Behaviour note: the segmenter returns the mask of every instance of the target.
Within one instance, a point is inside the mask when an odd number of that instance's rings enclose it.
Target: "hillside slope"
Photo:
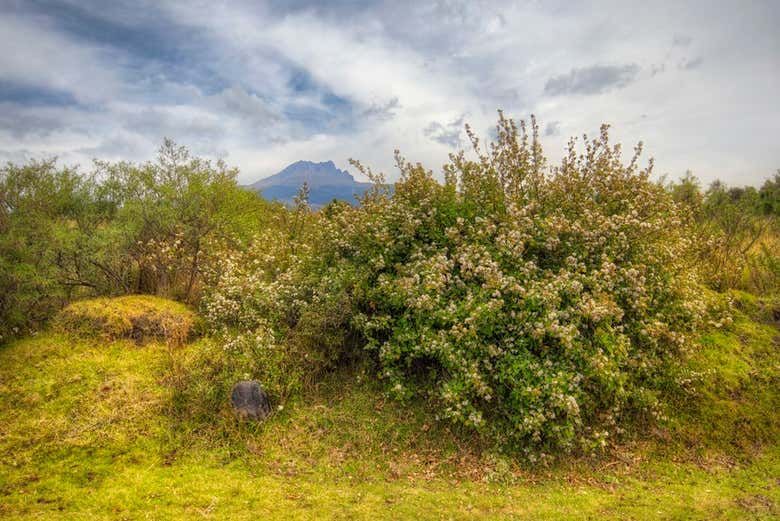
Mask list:
[[[621,444],[597,460],[567,460],[552,468],[526,468],[433,421],[419,405],[400,405],[385,399],[377,386],[356,368],[330,375],[318,388],[285,406],[262,425],[239,424],[226,406],[207,420],[186,416],[186,404],[173,407],[171,386],[187,353],[201,348],[205,340],[177,348],[155,343],[139,346],[131,340],[107,341],[66,336],[53,331],[0,347],[0,517],[23,519],[178,519],[186,516],[219,519],[478,519],[771,519],[780,514],[780,457],[777,384],[780,367],[776,328],[741,317],[730,332],[714,332],[704,339],[696,362],[710,372],[696,410],[684,405],[666,429],[649,434],[649,439]]]

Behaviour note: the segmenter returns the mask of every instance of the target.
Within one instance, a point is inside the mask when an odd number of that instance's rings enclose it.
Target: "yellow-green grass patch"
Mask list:
[[[707,335],[694,363],[710,371],[697,404],[687,404],[671,422],[671,441],[662,437],[617,446],[601,459],[567,459],[552,467],[525,467],[434,421],[422,404],[402,404],[385,399],[379,386],[359,370],[346,369],[327,376],[316,388],[287,403],[264,424],[240,423],[229,414],[229,403],[214,411],[213,421],[174,413],[168,380],[180,357],[201,347],[200,341],[177,350],[157,341],[135,350],[130,339],[112,341],[48,332],[0,348],[0,518],[23,519],[640,519],[775,519],[780,513],[780,452],[776,411],[777,389],[771,385],[777,369],[776,329],[739,317],[732,329]]]
[[[53,326],[58,331],[83,335],[95,335],[107,340],[129,338],[140,344],[153,340],[163,340],[172,344],[182,344],[191,336],[196,322],[196,315],[181,303],[158,297],[146,295],[131,295],[113,298],[98,298],[74,302],[62,310],[54,319]]]

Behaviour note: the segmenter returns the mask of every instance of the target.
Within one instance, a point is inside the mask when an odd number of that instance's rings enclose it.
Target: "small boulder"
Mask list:
[[[269,415],[271,410],[268,396],[262,388],[259,382],[252,380],[244,380],[235,384],[232,390],[231,397],[231,401],[234,411],[239,418],[251,420],[263,420]]]

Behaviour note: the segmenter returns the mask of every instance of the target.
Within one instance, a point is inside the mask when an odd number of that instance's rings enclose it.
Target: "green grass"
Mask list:
[[[210,421],[188,417],[172,405],[172,392],[166,384],[178,358],[202,345],[197,343],[181,347],[152,343],[140,347],[130,340],[104,341],[48,332],[0,348],[0,517],[15,519],[168,519],[191,518],[236,519],[476,519],[773,519],[780,515],[780,430],[778,392],[780,365],[775,327],[740,317],[729,331],[706,334],[693,367],[706,372],[697,401],[682,401],[667,426],[615,447],[600,459],[565,459],[552,468],[527,468],[432,420],[423,408],[386,401],[374,381],[352,368],[328,376],[317,388],[289,402],[263,425],[238,424],[225,404]]]

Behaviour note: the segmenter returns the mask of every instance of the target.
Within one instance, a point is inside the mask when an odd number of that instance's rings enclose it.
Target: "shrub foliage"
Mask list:
[[[142,164],[97,162],[88,175],[50,161],[0,168],[0,340],[33,328],[73,299],[140,293],[176,298],[201,309],[210,337],[189,351],[174,380],[178,410],[205,415],[226,400],[231,385],[239,378],[259,378],[277,404],[317,380],[321,372],[345,363],[363,363],[386,383],[387,392],[400,400],[426,400],[439,418],[536,459],[569,450],[593,451],[627,428],[662,417],[669,395],[691,387],[692,376],[684,361],[703,328],[727,324],[709,290],[741,289],[776,294],[780,285],[778,176],[757,188],[728,188],[717,182],[704,191],[692,175],[666,185],[651,180],[652,162],[640,166],[641,143],[626,160],[610,141],[606,125],[595,139],[571,140],[560,164],[551,167],[542,150],[535,121],[517,124],[500,114],[494,142],[484,147],[469,130],[474,151],[452,154],[440,177],[396,154],[401,179],[390,189],[382,177],[355,161],[354,166],[376,182],[356,206],[337,201],[316,212],[310,210],[304,185],[293,209],[269,203],[236,185],[237,170],[190,156],[186,150],[166,140],[156,161]],[[111,336],[186,338],[193,319],[140,297],[123,300],[91,300],[70,305],[56,321],[69,330],[95,330]]]
[[[259,237],[256,246],[227,260],[227,269],[216,276],[204,301],[210,321],[250,330],[261,326],[290,348],[317,358],[318,367],[361,353],[371,361],[391,394],[401,399],[427,399],[436,407],[439,417],[488,434],[503,445],[527,450],[532,458],[554,450],[589,449],[603,445],[627,417],[660,415],[659,393],[677,382],[677,365],[691,345],[691,335],[704,320],[706,309],[691,262],[694,254],[684,213],[664,187],[649,180],[652,165],[639,168],[640,145],[628,163],[622,161],[620,147],[610,144],[606,126],[595,140],[584,139],[583,152],[572,141],[560,166],[549,169],[539,141],[536,123],[518,125],[500,116],[496,141],[484,150],[472,135],[476,159],[454,154],[445,168],[443,185],[428,170],[397,157],[401,176],[391,197],[379,182],[357,208],[337,203],[312,216],[299,207],[300,218],[312,220],[304,237],[282,232],[283,237]],[[381,182],[381,177],[355,163],[365,174]]]
[[[191,157],[185,149],[166,139],[156,161],[142,164],[97,162],[90,172],[58,167],[55,161],[33,161],[24,165],[8,164],[0,169],[0,341],[36,328],[70,301],[86,297],[143,293],[175,298],[190,303],[197,302],[203,273],[227,249],[234,248],[263,226],[269,215],[283,210],[265,202],[254,193],[240,188],[235,181],[237,171],[220,162],[215,163]]]
[[[707,284],[716,290],[741,289],[763,294],[777,293],[780,289],[780,197],[780,172],[765,182],[759,190],[753,187],[728,187],[720,181],[714,181],[707,190],[702,190],[697,178],[689,172],[679,182],[669,184],[669,189],[676,201],[689,211],[696,223],[695,229],[698,245],[698,263]]]

